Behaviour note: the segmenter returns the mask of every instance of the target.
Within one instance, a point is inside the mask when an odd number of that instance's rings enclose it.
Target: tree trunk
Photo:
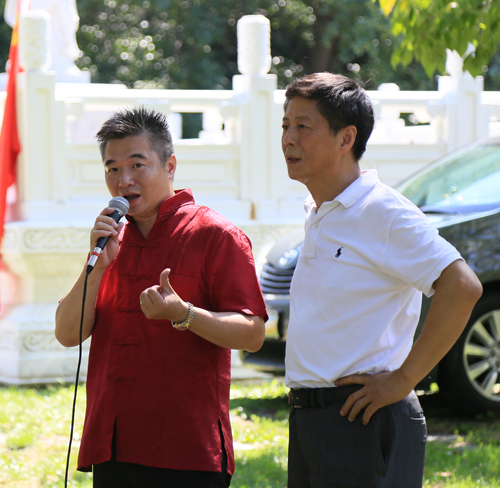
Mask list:
[[[326,15],[318,15],[314,24],[313,30],[315,42],[315,46],[311,58],[311,72],[318,72],[329,71],[331,68],[333,55],[337,51],[336,47],[339,43],[339,39],[336,37],[325,43],[326,33],[327,28],[334,16],[333,12]]]

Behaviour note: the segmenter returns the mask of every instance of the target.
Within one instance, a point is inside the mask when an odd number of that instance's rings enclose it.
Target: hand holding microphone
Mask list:
[[[108,213],[107,217],[111,217],[117,224],[121,218],[126,215],[129,209],[129,204],[127,200],[123,197],[117,196],[112,199],[109,203],[109,207],[115,210],[109,215]],[[106,235],[108,236],[103,236],[98,239],[93,251],[87,264],[87,274],[90,274],[94,267],[97,261],[101,255],[109,239],[110,235]]]

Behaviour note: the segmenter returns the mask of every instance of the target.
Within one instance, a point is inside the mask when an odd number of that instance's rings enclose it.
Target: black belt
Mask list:
[[[349,385],[345,386],[328,388],[292,388],[289,392],[289,402],[290,406],[295,408],[314,407],[325,407],[337,401],[345,401],[350,395],[363,387],[363,385]]]

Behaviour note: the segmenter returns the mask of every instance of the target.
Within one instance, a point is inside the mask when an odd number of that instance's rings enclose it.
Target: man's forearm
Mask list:
[[[474,306],[482,294],[482,287],[474,272],[462,261],[456,261],[445,269],[440,277],[434,284],[435,293],[421,333],[406,360],[400,369],[404,378],[414,386],[431,371],[434,366],[443,358],[460,336],[468,321]]]
[[[195,315],[190,330],[201,337],[221,347],[232,349],[247,350],[251,352],[255,352],[261,348],[265,337],[265,327],[263,318],[231,312],[216,313],[195,307]]]
[[[55,324],[55,334],[56,338],[63,346],[68,347],[78,346],[80,339],[80,327],[84,285],[86,274],[86,266],[68,294],[61,300],[56,311]],[[85,341],[91,334],[95,318],[95,306],[101,280],[103,273],[101,270],[94,270],[88,277],[87,288],[82,335],[82,341]]]
[[[191,323],[190,330],[201,337],[221,347],[232,349],[243,349],[254,353],[262,346],[265,336],[265,330],[264,321],[262,317],[232,312],[214,312],[196,307],[194,311],[194,316]],[[188,303],[180,298],[172,287],[169,281],[170,268],[166,268],[160,275],[159,284],[145,289],[140,296],[141,309],[147,318],[159,320],[168,320],[178,323],[182,323],[188,315]]]
[[[380,408],[403,399],[434,367],[442,359],[459,337],[467,323],[473,308],[482,293],[482,286],[472,270],[462,261],[455,261],[446,268],[434,284],[435,294],[421,333],[405,361],[399,369],[371,375],[353,374],[335,381],[336,387],[352,383],[364,385],[362,389],[352,394],[341,409],[341,415],[347,415],[352,422],[364,408],[363,421],[366,425],[373,414]]]

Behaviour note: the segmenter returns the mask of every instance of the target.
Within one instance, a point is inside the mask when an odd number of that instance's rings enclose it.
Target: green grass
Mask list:
[[[236,384],[232,384],[231,393],[230,408],[235,446],[235,454],[236,468],[231,487],[244,488],[255,488],[286,487],[288,432],[288,415],[287,390],[282,383],[274,382],[245,386]]]
[[[500,451],[498,445],[472,445],[460,439],[452,444],[432,442],[428,444],[426,463],[426,482],[424,486],[443,486],[457,488],[469,488],[479,486],[500,487],[500,461],[499,457]]]
[[[63,487],[73,392],[73,387],[52,386],[43,388],[25,387],[0,387],[0,488],[30,488]],[[236,383],[232,385],[230,406],[235,444],[236,471],[231,488],[282,488],[286,487],[288,430],[287,390],[281,382],[274,381],[270,383],[246,385]],[[444,407],[437,394],[422,399],[428,422],[429,434],[454,435],[453,439],[447,438],[428,443],[424,484],[428,488],[453,488],[500,487],[500,414],[487,414],[474,417],[461,417]],[[80,388],[78,398],[75,435],[70,468],[70,486],[91,487],[91,475],[76,472],[76,459],[85,410],[85,387]]]
[[[67,451],[68,436],[70,431],[71,411],[74,387],[49,386],[45,388],[0,388],[0,487],[32,488],[64,486],[64,479]],[[77,448],[84,417],[84,387],[79,392],[79,397],[76,420],[77,424],[71,461],[73,468],[76,464]],[[71,469],[69,486],[92,487],[92,482],[88,475],[76,472]]]

